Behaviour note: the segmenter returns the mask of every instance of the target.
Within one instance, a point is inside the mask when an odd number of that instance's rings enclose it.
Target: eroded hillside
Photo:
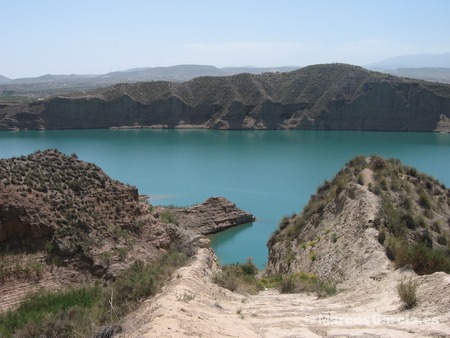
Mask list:
[[[281,220],[280,227],[268,241],[269,252],[268,273],[292,273],[302,271],[316,273],[322,278],[339,282],[353,279],[366,274],[373,275],[375,270],[389,270],[391,265],[398,267],[410,264],[417,273],[424,274],[436,271],[450,272],[449,246],[450,232],[450,191],[433,178],[414,169],[403,165],[397,160],[386,160],[376,157],[356,157],[330,182],[326,181],[312,198],[302,213]]]
[[[195,216],[187,208],[185,212],[191,214],[191,224],[173,217],[174,210],[150,205],[145,196],[140,196],[136,188],[112,179],[96,165],[79,160],[75,154],[68,156],[56,150],[46,150],[23,156],[0,161],[0,292],[1,296],[0,311],[13,306],[29,293],[40,288],[55,290],[96,280],[113,280],[138,260],[144,262],[152,261],[174,245],[188,253],[204,231],[194,228]],[[212,198],[194,208],[202,211],[201,221],[204,227],[217,230],[254,219],[252,215],[237,208],[234,204],[223,198]],[[185,209],[176,209],[180,214]]]
[[[163,82],[146,82],[119,84],[85,93],[60,96],[28,104],[4,105],[0,108],[0,130],[37,129],[114,128],[118,127],[242,129],[382,130],[403,131],[450,131],[450,85],[406,79],[369,71],[360,67],[342,64],[328,64],[311,66],[287,73],[242,74],[220,77],[199,77],[183,83]]]

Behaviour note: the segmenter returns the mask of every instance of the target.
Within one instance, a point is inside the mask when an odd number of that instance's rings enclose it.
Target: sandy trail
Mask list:
[[[428,276],[418,277],[408,270],[400,270],[375,278],[370,278],[342,286],[343,290],[333,297],[318,299],[315,294],[280,294],[275,290],[265,290],[254,296],[237,294],[224,289],[211,282],[211,278],[217,270],[217,264],[213,252],[208,249],[200,249],[191,264],[178,270],[167,284],[162,293],[152,300],[144,301],[139,309],[124,320],[122,337],[324,337],[450,337],[450,276],[444,273],[438,273]],[[396,293],[396,285],[404,275],[411,275],[419,280],[419,305],[413,310],[402,310],[401,302]]]

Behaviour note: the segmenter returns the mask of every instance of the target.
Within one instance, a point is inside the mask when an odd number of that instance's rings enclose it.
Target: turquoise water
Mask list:
[[[416,133],[281,131],[231,131],[185,130],[72,130],[68,131],[28,131],[0,133],[0,159],[27,154],[39,149],[55,148],[68,154],[77,153],[80,159],[96,163],[113,178],[138,187],[141,194],[149,195],[153,204],[172,204],[182,206],[199,203],[211,196],[224,196],[256,216],[257,222],[220,233],[212,236],[212,243],[222,263],[242,261],[251,256],[261,268],[267,261],[266,242],[283,216],[299,212],[319,185],[326,179],[331,179],[353,156],[377,154],[387,157],[398,157],[405,163],[433,175],[446,185],[450,187],[450,134]]]

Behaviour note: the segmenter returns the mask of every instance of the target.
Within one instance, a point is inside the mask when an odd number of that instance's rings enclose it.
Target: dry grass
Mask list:
[[[416,306],[417,302],[418,302],[417,295],[417,289],[418,285],[416,281],[415,281],[411,278],[404,278],[406,279],[401,280],[397,286],[397,291],[400,298],[403,302],[404,304],[404,308],[408,309],[413,307]]]

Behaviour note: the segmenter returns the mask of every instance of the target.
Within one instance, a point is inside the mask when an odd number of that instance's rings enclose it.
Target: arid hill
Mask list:
[[[348,163],[331,182],[327,181],[319,188],[302,213],[284,218],[268,243],[269,251],[268,273],[314,272],[324,279],[341,282],[359,277],[366,273],[370,274],[390,260],[398,268],[409,265],[419,274],[427,274],[436,271],[450,272],[450,190],[433,178],[414,169],[403,165],[397,160],[386,160],[376,157],[358,157]]]
[[[163,82],[143,82],[117,85],[89,92],[55,97],[27,104],[6,104],[0,107],[0,130],[106,128],[201,128],[224,129],[301,129],[324,130],[374,130],[397,131],[450,131],[450,85],[401,78],[390,75],[369,71],[360,67],[343,64],[328,64],[311,66],[287,73],[242,74],[222,77],[199,77],[183,83]]]
[[[150,205],[145,196],[140,196],[136,188],[112,179],[94,164],[79,160],[75,154],[69,156],[55,150],[45,150],[29,155],[0,161],[0,293],[2,297],[0,311],[14,305],[27,293],[39,287],[46,289],[58,289],[68,285],[83,283],[90,280],[113,280],[138,260],[145,262],[153,260],[174,245],[189,254],[202,239],[199,235],[204,232],[171,216],[173,210]],[[216,231],[253,220],[253,216],[239,209],[232,203],[224,198],[212,198],[195,208],[202,210],[201,222],[205,227]],[[191,212],[191,222],[196,220]],[[185,209],[176,209],[181,213]]]

